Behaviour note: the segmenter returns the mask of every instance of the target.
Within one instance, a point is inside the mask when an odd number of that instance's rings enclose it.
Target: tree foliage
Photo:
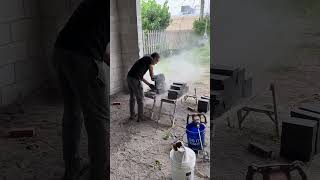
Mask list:
[[[171,15],[169,11],[168,1],[166,0],[164,4],[162,5],[157,3],[156,0],[142,0],[142,7],[141,11],[142,19],[142,26],[143,30],[165,30],[169,25],[171,21]]]
[[[194,30],[196,34],[200,35],[204,35],[206,27],[207,27],[207,32],[209,36],[210,32],[210,18],[211,17],[207,16],[202,19],[198,19],[193,22],[193,30]]]

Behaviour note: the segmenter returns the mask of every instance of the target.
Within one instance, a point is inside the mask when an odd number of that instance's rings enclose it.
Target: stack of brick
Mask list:
[[[299,108],[291,109],[291,118],[283,121],[282,126],[281,144],[281,148],[280,155],[288,159],[293,160],[310,161],[313,157],[315,155],[320,153],[320,106],[312,103],[302,104]]]
[[[176,82],[174,82],[170,87],[170,89],[168,91],[168,99],[175,99],[173,100],[180,98],[181,96],[189,91],[189,88],[186,83]]]
[[[211,68],[210,82],[212,86],[211,87],[211,98],[214,104],[212,108],[217,109],[221,109],[215,106],[221,107],[222,111],[229,109],[233,105],[242,98],[251,96],[252,92],[252,78],[245,78],[245,69],[237,67],[233,67],[220,65],[213,65]]]

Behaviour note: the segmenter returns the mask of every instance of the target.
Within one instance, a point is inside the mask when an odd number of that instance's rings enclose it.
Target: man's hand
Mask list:
[[[156,89],[156,86],[152,84],[149,83],[148,85],[152,90]]]

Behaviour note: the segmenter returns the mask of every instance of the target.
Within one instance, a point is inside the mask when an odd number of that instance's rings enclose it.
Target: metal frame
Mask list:
[[[238,121],[239,129],[243,128],[242,127],[242,124],[251,111],[258,113],[262,113],[267,115],[275,125],[276,127],[276,134],[279,138],[279,124],[277,108],[276,98],[275,91],[275,87],[273,83],[270,85],[270,89],[272,93],[273,103],[273,112],[272,110],[268,110],[251,107],[246,106],[244,107],[243,107],[237,111]],[[243,116],[242,112],[246,112],[245,113]]]
[[[289,180],[292,178],[290,174],[290,172],[294,171],[298,171],[299,175],[301,176],[302,180],[308,180],[307,176],[305,172],[302,168],[302,163],[298,161],[296,161],[291,164],[277,164],[260,166],[253,164],[248,167],[247,175],[246,176],[246,180],[253,180],[254,175],[258,173],[262,174],[263,178],[263,180],[272,180],[271,178],[273,173],[281,173],[286,176],[286,179]]]
[[[196,103],[196,106],[198,104],[198,100],[196,90],[196,88],[194,88],[195,94],[193,95],[185,95],[183,99],[184,99],[184,102],[186,102],[188,98],[192,98],[195,99]],[[181,101],[182,103],[182,98]]]
[[[162,115],[167,115],[169,116],[171,121],[172,127],[175,125],[175,115],[177,103],[177,100],[173,100],[162,98],[161,101],[160,107],[159,114],[158,118],[157,123],[159,123],[161,116]],[[168,113],[162,113],[162,111],[163,103],[173,104],[174,106],[174,110],[172,114]]]
[[[145,97],[153,100],[153,103],[152,108],[148,108],[146,107],[144,108],[149,110],[151,114],[150,118],[153,119],[153,116],[155,111],[156,97],[156,96],[153,98],[145,96]]]

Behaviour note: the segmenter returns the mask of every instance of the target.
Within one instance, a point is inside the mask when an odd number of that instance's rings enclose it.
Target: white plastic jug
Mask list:
[[[171,168],[172,180],[194,180],[194,171],[196,160],[196,156],[195,152],[191,149],[187,147],[182,146],[178,151],[175,151],[173,148],[170,152]]]

